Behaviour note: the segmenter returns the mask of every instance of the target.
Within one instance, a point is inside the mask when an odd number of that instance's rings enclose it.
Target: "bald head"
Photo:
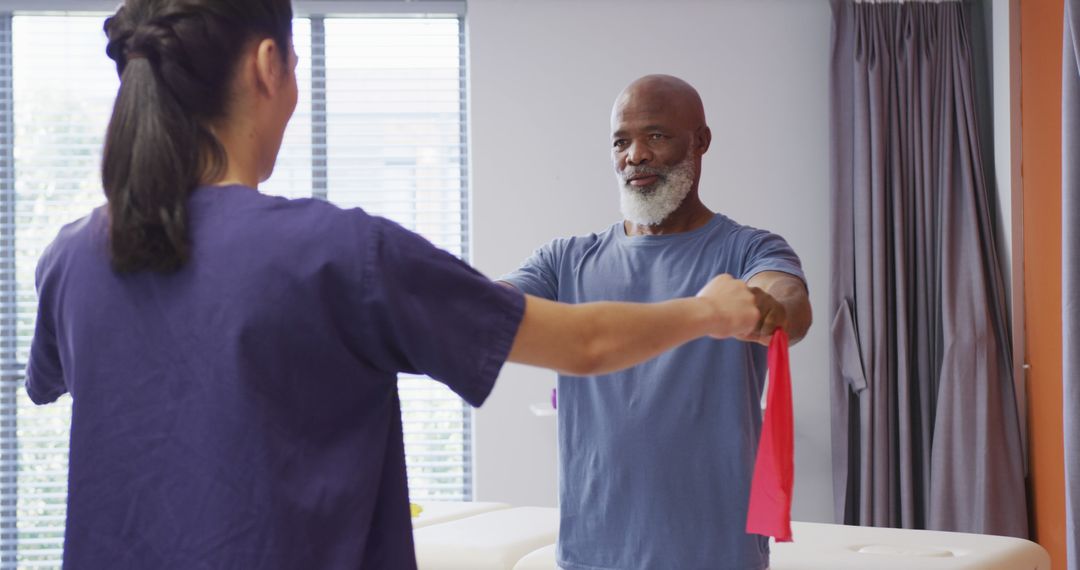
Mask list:
[[[670,75],[657,74],[644,76],[630,83],[616,98],[612,111],[612,124],[614,128],[617,121],[628,113],[636,115],[646,114],[655,115],[664,115],[678,122],[680,127],[695,130],[706,125],[703,103],[696,89],[684,80]]]

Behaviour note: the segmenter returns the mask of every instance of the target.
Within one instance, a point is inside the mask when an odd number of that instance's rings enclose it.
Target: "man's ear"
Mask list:
[[[707,152],[711,143],[712,136],[711,135],[711,130],[707,125],[702,125],[695,134],[696,144],[695,148],[698,155],[701,156]]]
[[[266,38],[257,43],[255,51],[255,77],[256,89],[261,93],[271,97],[277,94],[283,83],[282,79],[285,72],[281,48],[273,39]]]

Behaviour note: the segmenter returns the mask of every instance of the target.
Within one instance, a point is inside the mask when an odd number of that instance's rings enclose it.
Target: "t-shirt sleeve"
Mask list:
[[[748,236],[747,244],[742,273],[739,279],[747,281],[757,274],[767,271],[776,271],[790,274],[802,280],[805,286],[806,280],[800,260],[788,243],[781,236],[762,230],[752,230]]]
[[[519,290],[526,294],[554,301],[558,301],[558,274],[557,274],[559,242],[553,241],[538,249],[515,271],[503,276],[499,280],[512,284]]]
[[[508,356],[524,313],[524,295],[490,280],[454,256],[437,248],[423,238],[385,219],[371,218],[369,261],[364,277],[364,304],[371,321],[359,324],[366,327],[365,351],[374,364],[385,371],[425,374],[445,384],[473,406],[480,406],[493,387],[495,379]]]
[[[36,271],[36,287],[38,298],[38,310],[25,377],[25,386],[30,399],[36,404],[46,404],[54,401],[67,391],[63,374],[56,333],[55,312],[54,274],[55,270],[49,250],[40,258]]]

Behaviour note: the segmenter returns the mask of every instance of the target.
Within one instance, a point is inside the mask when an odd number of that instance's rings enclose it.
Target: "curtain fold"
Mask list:
[[[1080,379],[1080,0],[1065,0],[1064,13],[1062,120],[1062,199],[1063,349],[1063,403],[1066,493],[1066,545],[1069,570],[1080,570],[1080,541],[1075,513],[1080,506],[1080,448]]]
[[[837,521],[851,524],[973,532],[1028,537],[1021,439],[1011,372],[1011,348],[1003,272],[976,117],[976,98],[988,95],[974,92],[970,6],[960,2],[857,3],[833,0],[834,38],[832,65],[832,195],[833,207],[831,312],[834,347],[832,375],[834,483]]]

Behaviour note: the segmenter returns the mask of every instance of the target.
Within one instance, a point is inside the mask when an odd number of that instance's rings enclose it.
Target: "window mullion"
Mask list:
[[[12,13],[2,13],[0,17],[0,410],[0,475],[0,537],[7,545],[16,542],[18,537],[17,513],[18,493],[18,471],[12,467],[18,459],[17,415],[17,396],[23,371],[17,366],[17,305],[15,261],[15,197],[14,111]],[[0,568],[14,568],[17,560],[17,547],[3,546],[0,550]]]
[[[467,262],[470,258],[470,221],[469,204],[470,192],[468,160],[468,129],[465,68],[466,56],[465,28],[463,18],[458,16],[458,48],[459,74],[458,82],[459,94],[459,122],[460,170],[461,188],[460,192],[461,240],[461,258]],[[472,447],[473,421],[474,412],[470,406],[462,402],[463,438],[464,443],[462,460],[465,467],[463,481],[463,494],[465,500],[473,500],[473,488],[474,456]]]
[[[325,19],[321,16],[310,16],[311,60],[311,134],[312,183],[312,197],[323,200],[328,198],[327,120],[326,44]]]

